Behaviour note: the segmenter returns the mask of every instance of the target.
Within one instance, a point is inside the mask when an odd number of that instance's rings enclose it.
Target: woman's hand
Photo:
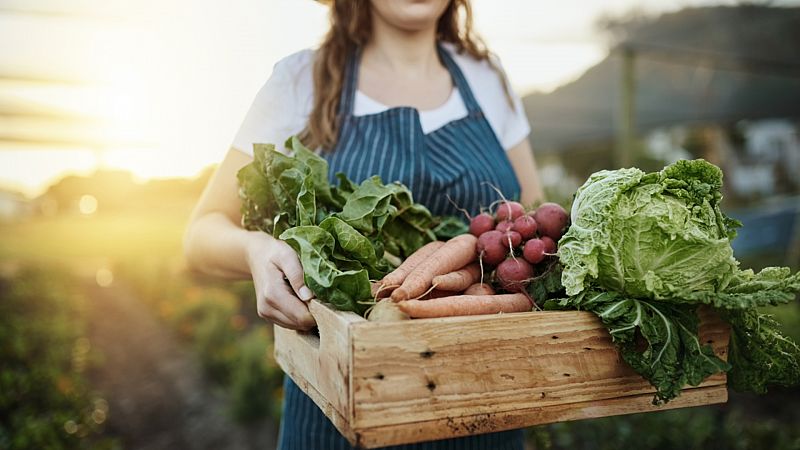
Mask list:
[[[313,293],[305,286],[303,269],[296,253],[289,245],[264,233],[251,233],[246,249],[247,261],[253,278],[257,300],[258,316],[285,328],[297,330],[308,330],[314,326],[315,322],[308,309],[306,302],[313,297]]]

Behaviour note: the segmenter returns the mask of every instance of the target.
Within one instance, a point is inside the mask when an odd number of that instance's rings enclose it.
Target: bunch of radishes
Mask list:
[[[477,250],[484,272],[495,267],[495,277],[499,285],[504,289],[511,292],[524,292],[529,282],[537,273],[537,265],[546,265],[548,257],[555,256],[557,249],[557,242],[568,228],[569,220],[567,212],[560,205],[553,203],[544,203],[533,211],[526,212],[522,204],[512,201],[502,201],[497,207],[494,214],[483,213],[471,218],[469,232],[478,237]]]

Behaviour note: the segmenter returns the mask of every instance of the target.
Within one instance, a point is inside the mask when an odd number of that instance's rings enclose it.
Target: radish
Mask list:
[[[524,259],[518,258],[507,258],[497,268],[495,272],[498,280],[504,289],[511,292],[523,292],[529,281],[534,275],[534,269],[532,265]]]
[[[547,236],[557,241],[564,233],[569,220],[567,213],[560,205],[553,203],[547,202],[538,207],[534,214],[534,218],[537,223],[539,234],[543,236]]]
[[[511,201],[502,201],[498,206],[496,212],[497,221],[510,220],[512,221],[525,214],[523,205],[517,202]]]
[[[542,239],[529,239],[525,244],[523,250],[523,258],[532,264],[536,264],[540,262],[545,258],[545,254],[546,250],[545,248],[545,244]]]
[[[522,238],[519,232],[513,231],[508,231],[504,233],[503,242],[508,242],[512,248],[514,248],[520,245],[522,241]]]
[[[469,232],[478,238],[482,234],[495,228],[495,221],[493,216],[487,213],[482,213],[477,215],[471,219],[469,228]]]
[[[475,283],[466,289],[464,293],[466,295],[495,295],[494,289],[487,283]]]
[[[493,266],[498,264],[503,261],[509,252],[507,240],[504,241],[504,234],[501,232],[496,230],[492,230],[482,234],[478,239],[477,250],[482,262],[485,264]]]
[[[544,243],[545,247],[545,253],[546,255],[550,255],[555,254],[557,250],[557,246],[555,241],[551,238],[547,236],[543,236],[539,239]]]
[[[505,233],[512,230],[513,228],[513,222],[508,220],[504,220],[498,222],[495,228],[495,230]]]
[[[367,320],[377,322],[391,322],[395,321],[408,320],[409,316],[399,308],[397,304],[389,299],[385,299],[380,301],[367,310],[366,316]]]
[[[537,231],[538,225],[534,218],[530,215],[525,214],[521,216],[514,220],[512,227],[512,230],[518,232],[524,240],[530,239],[534,237]]]

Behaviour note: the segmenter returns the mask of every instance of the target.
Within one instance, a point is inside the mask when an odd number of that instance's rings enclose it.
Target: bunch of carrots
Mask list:
[[[469,233],[452,238],[446,242],[436,241],[429,243],[407,258],[399,267],[373,286],[373,294],[378,302],[367,315],[370,320],[387,320],[407,318],[427,318],[531,311],[533,304],[524,293],[496,295],[492,287],[481,280],[481,268],[478,262],[477,238]]]
[[[368,319],[377,321],[520,312],[530,311],[537,305],[525,289],[534,272],[533,263],[537,263],[547,256],[554,256],[555,243],[549,253],[542,249],[535,260],[528,262],[531,253],[521,245],[520,232],[525,234],[527,247],[560,237],[568,222],[566,211],[556,204],[544,204],[537,210],[526,214],[520,203],[506,201],[499,206],[495,215],[484,213],[471,219],[470,233],[457,236],[446,242],[434,241],[422,247],[406,259],[399,267],[372,286],[375,304],[367,314]],[[500,285],[508,294],[496,294],[493,288],[485,279],[486,270],[497,265],[495,275]],[[544,232],[537,233],[536,216],[543,225]]]

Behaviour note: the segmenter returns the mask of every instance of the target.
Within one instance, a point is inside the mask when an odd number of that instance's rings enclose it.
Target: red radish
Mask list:
[[[525,244],[523,250],[523,258],[532,264],[536,264],[542,261],[545,257],[545,243],[540,239],[529,239]]]
[[[534,217],[538,225],[538,230],[540,235],[549,237],[557,241],[564,233],[569,220],[567,212],[558,204],[547,202],[538,207],[535,212]]]
[[[523,205],[517,202],[511,201],[502,201],[498,206],[495,214],[498,221],[509,220],[513,221],[524,214],[524,209]]]
[[[486,232],[494,229],[495,225],[495,221],[493,216],[487,213],[481,213],[472,218],[470,222],[469,231],[472,234],[477,237]]]
[[[504,242],[509,242],[512,248],[519,246],[523,240],[519,232],[513,231],[507,231],[504,235]]]
[[[545,244],[545,253],[548,254],[555,254],[557,250],[557,246],[555,241],[549,237],[547,236],[543,236],[539,239]]]
[[[494,230],[483,233],[478,239],[477,250],[483,263],[492,266],[496,265],[503,261],[509,252],[508,243],[503,241],[504,235],[499,231]]]
[[[496,230],[504,233],[512,230],[513,226],[513,222],[508,220],[504,220],[498,222],[495,228]]]
[[[532,265],[524,259],[518,258],[508,258],[498,265],[496,272],[497,278],[503,288],[511,292],[523,292],[529,281],[534,275],[534,269]]]
[[[523,215],[514,220],[512,230],[518,232],[524,240],[530,239],[534,237],[536,233],[538,228],[537,223],[533,217],[529,215]]]

